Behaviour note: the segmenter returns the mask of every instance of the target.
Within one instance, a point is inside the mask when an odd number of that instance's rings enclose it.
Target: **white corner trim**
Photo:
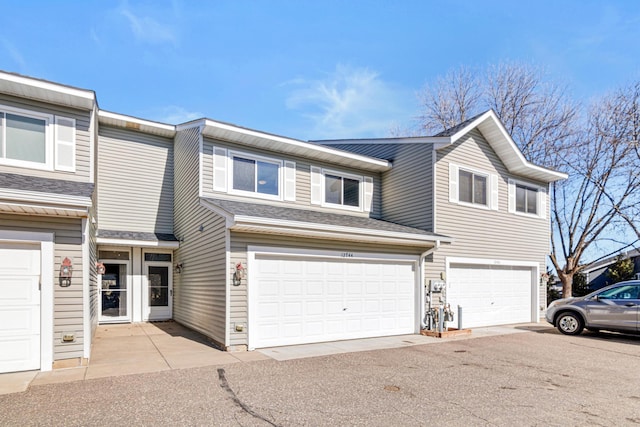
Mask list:
[[[90,304],[90,298],[89,300],[91,283],[90,270],[90,250],[89,246],[90,242],[90,223],[88,218],[82,218],[82,256],[83,262],[82,267],[83,281],[82,285],[83,291],[82,297],[83,301],[83,356],[86,360],[90,358],[91,342],[91,327]]]

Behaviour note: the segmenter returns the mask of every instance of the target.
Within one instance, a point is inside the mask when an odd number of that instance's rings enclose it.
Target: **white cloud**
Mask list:
[[[189,111],[182,107],[173,105],[157,108],[152,111],[148,114],[148,117],[152,117],[152,119],[160,122],[174,125],[184,123],[196,119],[203,118],[205,114],[195,111]]]
[[[312,80],[297,78],[286,83],[294,88],[286,100],[286,106],[290,109],[295,110],[312,123],[309,136],[311,139],[334,138],[380,137],[387,136],[392,128],[400,121],[411,120],[413,104],[408,101],[413,99],[409,91],[382,80],[379,74],[366,68],[356,68],[338,64],[335,70],[321,79]]]
[[[119,14],[123,16],[127,21],[130,29],[136,39],[140,42],[152,44],[159,44],[168,43],[176,46],[178,43],[178,37],[174,28],[170,25],[161,23],[155,19],[149,16],[140,16],[128,7],[124,5],[118,9]]]

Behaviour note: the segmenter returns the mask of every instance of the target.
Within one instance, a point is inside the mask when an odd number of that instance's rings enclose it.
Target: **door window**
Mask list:
[[[168,306],[169,302],[169,282],[168,267],[160,266],[148,266],[149,296],[149,306],[153,307],[164,306]]]

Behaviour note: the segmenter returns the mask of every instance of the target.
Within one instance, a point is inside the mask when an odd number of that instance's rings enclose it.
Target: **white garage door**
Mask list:
[[[308,258],[256,255],[254,270],[250,284],[250,346],[254,348],[415,333],[416,328],[415,303],[416,276],[412,262],[403,263],[397,262]]]
[[[513,267],[505,266],[452,264],[449,273],[447,299],[456,314],[458,304],[462,307],[463,312],[462,317],[464,328],[531,322],[532,292],[532,267]],[[453,324],[457,324],[456,318]]]
[[[21,244],[0,244],[0,349],[0,372],[9,372],[40,369],[40,292],[39,288],[40,272],[40,251],[38,246]]]

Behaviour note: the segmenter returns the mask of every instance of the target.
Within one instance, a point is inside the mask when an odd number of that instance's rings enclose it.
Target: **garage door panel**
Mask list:
[[[531,267],[520,267],[485,265],[452,265],[449,274],[447,300],[455,311],[460,304],[462,310],[463,327],[478,327],[514,323],[529,322],[531,318],[532,290],[533,271]]]
[[[266,280],[269,284],[269,292],[249,292],[259,300],[251,306],[258,312],[250,315],[255,333],[250,333],[252,347],[263,347],[407,333],[414,333],[416,320],[414,304],[415,276],[411,263],[395,264],[383,261],[335,260],[305,258],[280,260],[269,255],[256,257],[256,266],[250,289],[262,287]],[[281,274],[284,269],[290,269],[296,262],[305,273],[294,278],[298,285],[289,282],[290,276]],[[299,317],[299,323],[293,323],[295,316]],[[265,323],[269,325],[268,331],[261,325]],[[262,264],[268,264],[271,268],[263,268]]]
[[[0,373],[40,368],[40,291],[39,287],[40,275],[40,250],[36,245],[1,243],[0,249]]]

